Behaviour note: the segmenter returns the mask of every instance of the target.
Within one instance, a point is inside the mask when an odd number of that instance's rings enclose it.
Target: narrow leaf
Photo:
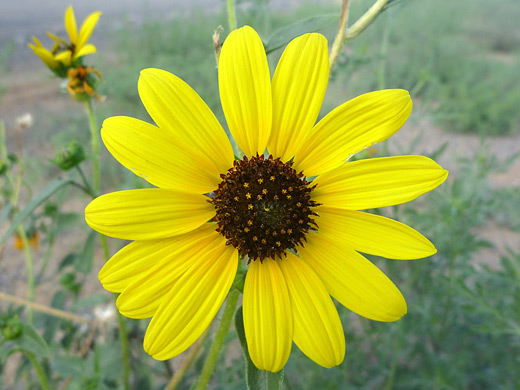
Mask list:
[[[338,22],[339,16],[335,14],[333,15],[323,15],[310,18],[288,26],[274,32],[269,38],[265,48],[268,54],[273,51],[282,47],[295,38],[306,33],[320,31],[333,24]]]
[[[244,329],[242,307],[239,307],[235,314],[235,326],[245,359],[246,371],[246,381],[248,390],[281,390],[284,377],[284,370],[274,373],[268,371],[260,370],[253,364],[248,351],[247,342]]]
[[[52,182],[43,189],[35,198],[30,201],[24,209],[20,211],[10,226],[0,240],[0,245],[4,243],[7,239],[23,221],[26,217],[30,215],[37,207],[45,201],[52,195],[66,185],[73,183],[73,179],[59,179]]]
[[[90,231],[83,248],[81,252],[74,258],[74,267],[79,273],[87,274],[91,272],[93,268],[95,251],[98,234],[97,231]]]

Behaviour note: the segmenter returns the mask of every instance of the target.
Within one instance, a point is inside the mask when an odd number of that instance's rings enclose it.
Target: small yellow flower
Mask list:
[[[413,107],[407,90],[386,90],[367,93],[343,104],[316,123],[329,79],[328,47],[324,35],[308,33],[289,42],[271,79],[262,39],[248,26],[233,31],[223,44],[219,66],[220,97],[229,130],[245,156],[237,162],[224,130],[200,96],[178,77],[159,69],[143,69],[138,84],[141,100],[157,126],[127,116],[105,119],[101,133],[105,146],[120,163],[158,188],[141,189],[110,193],[93,200],[85,210],[87,224],[104,235],[135,241],[117,252],[100,271],[99,278],[106,290],[121,293],[116,303],[121,314],[133,318],[152,318],[145,336],[144,349],[156,359],[165,360],[182,353],[207,329],[223,302],[235,278],[239,257],[250,259],[243,294],[244,328],[250,355],[257,368],[276,372],[283,368],[289,356],[293,340],[308,357],[325,368],[341,364],[346,350],[343,328],[331,296],[356,313],[377,321],[396,321],[407,312],[406,302],[397,287],[374,265],[359,252],[403,260],[427,257],[437,252],[431,242],[410,227],[387,218],[360,211],[408,202],[439,186],[449,173],[429,158],[418,156],[402,156],[347,162],[348,157],[393,135],[406,121]]]
[[[30,43],[28,45],[42,60],[48,67],[62,77],[66,76],[66,69],[76,64],[81,57],[96,52],[96,47],[92,44],[87,43],[102,13],[100,11],[94,12],[86,18],[78,32],[76,20],[72,6],[69,6],[65,13],[64,21],[70,42],[67,41],[49,32],[46,34],[55,41],[52,51],[44,48],[39,40],[33,36],[34,44]]]

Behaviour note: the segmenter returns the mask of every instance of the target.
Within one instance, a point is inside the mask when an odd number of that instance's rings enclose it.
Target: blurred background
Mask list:
[[[403,88],[410,91],[415,108],[407,124],[389,140],[360,154],[361,159],[400,154],[429,155],[452,173],[442,187],[406,205],[383,209],[382,213],[415,227],[435,244],[439,252],[431,258],[409,262],[371,258],[399,287],[408,301],[408,314],[396,323],[379,323],[365,320],[338,305],[347,338],[347,352],[344,364],[329,371],[311,362],[294,346],[285,374],[286,389],[494,389],[520,389],[520,147],[520,5],[518,0],[403,0],[383,13],[363,34],[347,44],[333,72],[320,117],[348,99],[363,93],[384,88]],[[98,10],[104,12],[90,40],[99,52],[86,58],[103,75],[102,100],[94,103],[100,123],[107,116],[126,115],[151,121],[139,100],[136,87],[140,69],[151,67],[163,68],[182,78],[198,92],[224,125],[217,87],[217,73],[211,37],[217,26],[223,25],[222,41],[229,32],[223,0],[48,1],[22,0],[0,3],[0,120],[5,121],[8,148],[16,149],[14,130],[18,116],[30,112],[34,125],[23,132],[24,178],[34,193],[63,173],[47,160],[74,138],[89,147],[88,124],[81,109],[27,46],[33,35],[50,48],[46,30],[64,37],[63,12],[72,3],[79,26],[87,15]],[[68,189],[50,199],[59,206],[60,216],[51,224],[43,217],[36,222],[41,238],[35,257],[36,266],[48,261],[37,287],[36,301],[101,321],[91,353],[77,357],[77,343],[89,334],[88,328],[36,313],[35,322],[51,349],[46,365],[58,384],[71,377],[67,389],[120,389],[120,358],[110,297],[101,287],[96,276],[104,261],[97,251],[87,260],[80,258],[89,229],[83,222],[83,209],[90,199],[76,190]],[[340,15],[341,1],[236,0],[238,26],[250,24],[267,43],[281,27],[319,15]],[[183,355],[165,364],[151,360],[141,349],[147,321],[129,320],[134,389],[161,389],[183,360]],[[26,293],[26,276],[22,252],[16,249],[14,236],[0,252],[0,291],[24,297]],[[244,389],[243,361],[235,336],[230,332],[223,359],[214,376],[213,389]],[[102,192],[146,186],[144,182],[125,170],[102,149]],[[23,375],[29,369],[20,356],[0,356],[0,389],[39,388]],[[371,6],[370,0],[351,0],[351,24]],[[204,360],[200,357],[178,387],[189,389]],[[321,30],[332,45],[339,20],[332,18]],[[272,72],[282,51],[268,53]],[[114,240],[110,244],[112,254],[123,244]],[[26,203],[32,195],[25,190],[21,200]],[[0,313],[10,306],[0,301]]]

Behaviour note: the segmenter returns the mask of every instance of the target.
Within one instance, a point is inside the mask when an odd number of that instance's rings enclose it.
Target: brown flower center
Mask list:
[[[305,178],[302,172],[298,173],[292,168],[292,161],[284,163],[278,158],[258,156],[249,159],[245,157],[240,162],[236,161],[226,174],[221,175],[222,181],[212,195],[210,202],[215,206],[216,212],[215,221],[218,225],[217,231],[227,239],[227,244],[236,247],[242,257],[247,255],[250,260],[285,257],[287,250],[297,251],[297,246],[306,241],[305,236],[310,230],[317,230],[317,225],[312,217],[318,215],[311,210],[319,204],[311,199],[311,193],[315,186]]]

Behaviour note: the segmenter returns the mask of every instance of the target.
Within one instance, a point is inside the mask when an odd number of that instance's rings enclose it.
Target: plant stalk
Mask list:
[[[25,349],[24,353],[26,357],[30,360],[36,371],[41,384],[42,390],[50,390],[49,385],[47,377],[45,372],[43,368],[37,360],[33,353],[30,352],[26,350]]]
[[[215,335],[207,357],[202,370],[196,390],[205,390],[211,378],[214,368],[216,364],[226,336],[229,330],[230,325],[233,319],[240,293],[241,292],[234,288],[229,293],[222,317]]]
[[[236,29],[237,27],[236,16],[235,9],[234,0],[227,0],[227,9],[230,32]]]
[[[99,196],[101,192],[100,189],[100,155],[99,140],[100,138],[98,130],[97,122],[93,108],[91,99],[88,99],[84,105],[89,120],[91,135],[91,140],[93,160],[93,184],[94,196]],[[121,343],[123,370],[123,378],[124,390],[130,390],[130,383],[129,379],[130,373],[129,350],[126,326],[122,315],[117,310],[118,316],[119,334]],[[110,253],[106,236],[100,234],[100,240],[104,256],[107,262],[110,258]]]

